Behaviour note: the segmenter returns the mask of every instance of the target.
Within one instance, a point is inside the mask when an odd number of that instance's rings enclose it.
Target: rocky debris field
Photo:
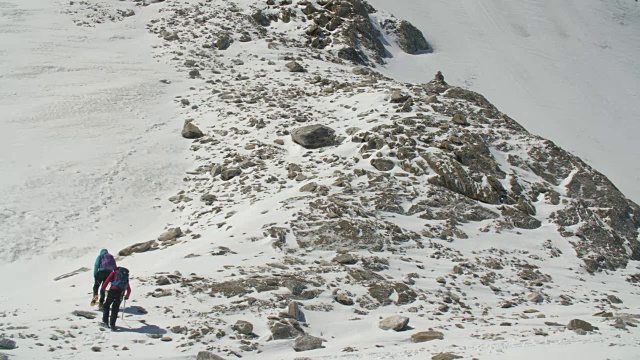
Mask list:
[[[45,330],[17,326],[20,313],[0,312],[0,349],[6,346],[44,347],[53,353],[80,350],[107,353],[142,352],[151,345],[203,359],[248,357],[295,358],[298,351],[321,356],[349,353],[371,354],[398,346],[409,355],[426,350],[435,359],[472,358],[493,351],[494,345],[524,341],[533,345],[595,341],[623,347],[637,340],[639,278],[640,243],[638,239],[640,207],[623,196],[605,176],[550,141],[531,134],[481,95],[446,82],[441,72],[428,83],[399,83],[378,73],[395,43],[401,51],[429,58],[429,41],[412,24],[379,12],[362,0],[270,1],[204,1],[166,1],[146,8],[138,2],[136,11],[158,11],[146,28],[158,41],[154,48],[155,57],[176,67],[176,76],[189,80],[190,88],[175,98],[175,106],[182,108],[184,128],[175,138],[190,145],[194,166],[184,177],[184,188],[170,198],[178,223],[159,231],[157,239],[143,239],[119,252],[121,263],[153,261],[165,270],[134,276],[136,298],[128,314],[143,329],[106,346],[106,335],[96,331],[94,313],[68,311],[64,325]],[[66,9],[77,17],[94,8],[82,25],[125,20],[126,14],[109,15],[98,4],[70,3]],[[80,270],[61,276],[59,282],[72,281]]]

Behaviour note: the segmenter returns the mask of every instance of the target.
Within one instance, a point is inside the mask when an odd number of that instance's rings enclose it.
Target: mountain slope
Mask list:
[[[153,54],[161,62],[175,67],[173,79],[185,82],[172,102],[181,115],[174,122],[186,122],[182,142],[189,148],[192,167],[184,174],[182,186],[168,199],[172,204],[171,225],[127,237],[127,244],[143,243],[124,250],[123,240],[108,245],[120,263],[132,270],[134,294],[120,332],[104,333],[91,321],[70,312],[87,309],[91,272],[82,269],[57,278],[61,274],[92,263],[94,254],[63,262],[36,257],[49,271],[47,278],[12,277],[0,300],[4,310],[0,333],[16,340],[19,347],[10,352],[22,358],[191,358],[200,351],[209,351],[225,358],[421,358],[447,352],[467,358],[497,358],[516,355],[559,354],[566,348],[585,358],[629,358],[638,351],[638,205],[625,197],[605,176],[549,141],[532,134],[479,94],[454,85],[440,73],[428,82],[401,83],[381,74],[407,51],[428,62],[438,49],[409,25],[360,1],[287,2],[245,0],[232,2],[212,1],[166,2],[143,6],[113,1],[102,2],[98,11],[87,4],[70,4],[63,8],[80,28],[114,31],[140,16],[146,17]],[[380,329],[380,320],[396,315],[386,322],[400,321],[396,331]],[[34,264],[19,260],[6,271],[22,270]],[[317,349],[299,354],[302,339]],[[125,4],[136,12],[125,17],[117,10]],[[587,345],[605,342],[612,345],[604,349]]]

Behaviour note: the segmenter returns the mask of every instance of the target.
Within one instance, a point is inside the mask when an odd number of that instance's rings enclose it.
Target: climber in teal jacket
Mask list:
[[[102,284],[107,278],[117,267],[116,262],[113,256],[108,253],[107,249],[102,249],[94,264],[94,276],[93,297],[91,302],[91,306],[94,306],[99,300],[99,310],[101,310],[104,302],[105,291],[101,290],[100,293],[100,297],[98,300],[98,290]]]

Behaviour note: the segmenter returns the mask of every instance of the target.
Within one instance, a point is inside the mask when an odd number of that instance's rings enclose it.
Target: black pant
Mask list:
[[[122,290],[112,289],[108,291],[108,295],[104,304],[103,313],[103,322],[109,324],[109,326],[114,327],[118,316],[120,304],[121,304],[123,296],[124,295]],[[110,311],[111,309],[111,316],[109,319]]]
[[[101,270],[100,272],[99,270],[94,278],[93,294],[94,296],[98,294],[98,290],[102,284],[107,278],[110,275],[111,271],[107,270]],[[100,289],[100,303],[103,303],[104,301],[105,294],[104,290]]]

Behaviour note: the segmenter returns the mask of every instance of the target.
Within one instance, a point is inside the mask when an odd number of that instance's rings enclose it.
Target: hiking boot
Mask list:
[[[99,303],[98,305],[98,309],[99,311],[104,309],[104,305],[103,303]]]
[[[117,331],[117,327],[114,325],[112,326],[110,326],[111,331]]]
[[[94,306],[98,301],[98,295],[94,295],[90,304],[90,306]]]

